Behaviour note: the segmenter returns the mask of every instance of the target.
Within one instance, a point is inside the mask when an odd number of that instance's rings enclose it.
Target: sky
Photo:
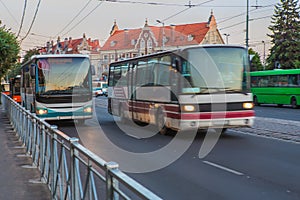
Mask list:
[[[171,25],[203,22],[207,22],[211,12],[213,12],[217,22],[219,31],[226,43],[226,34],[230,44],[234,44],[245,45],[245,40],[247,0],[232,0],[228,1],[220,0],[131,0],[111,0],[107,1],[91,0],[28,0],[24,7],[26,0],[0,0],[0,19],[4,25],[19,36],[17,40],[21,41],[21,48],[23,52],[30,49],[37,47],[45,46],[47,41],[56,40],[59,35],[62,41],[65,37],[81,38],[85,32],[87,38],[98,39],[102,46],[108,37],[115,20],[120,29],[126,29],[143,28],[146,18],[149,25],[161,26],[157,22],[157,20],[163,21],[165,25]],[[277,0],[249,0],[249,46],[263,56],[264,48],[267,55],[270,47],[270,38],[266,35],[270,33],[268,28],[271,24],[271,18],[274,12],[274,6],[281,1]],[[25,6],[25,16],[23,11]]]

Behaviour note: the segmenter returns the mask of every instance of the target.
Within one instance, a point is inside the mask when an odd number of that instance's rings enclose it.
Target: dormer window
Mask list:
[[[165,36],[163,38],[163,42],[166,44],[169,40],[169,38]]]
[[[111,41],[110,44],[111,47],[113,47],[118,43],[115,41]]]
[[[131,40],[131,45],[135,45],[136,44],[136,40],[134,39]]]
[[[194,40],[194,36],[190,34],[189,33],[187,40],[189,41],[193,41]]]

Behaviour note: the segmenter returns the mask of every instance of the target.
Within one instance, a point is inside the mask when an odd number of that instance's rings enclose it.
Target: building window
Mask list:
[[[146,40],[142,39],[140,41],[140,49],[144,49],[145,47],[145,41]]]
[[[103,60],[108,60],[108,55],[104,55],[103,58]]]
[[[149,38],[147,42],[147,46],[150,50],[151,49],[153,48],[153,44],[151,39]]]

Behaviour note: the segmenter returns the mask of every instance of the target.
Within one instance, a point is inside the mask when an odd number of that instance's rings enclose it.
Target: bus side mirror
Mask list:
[[[29,72],[31,77],[35,77],[36,64],[35,66],[35,64],[31,64],[30,67]]]
[[[172,66],[172,68],[177,70],[178,72],[180,67],[179,68],[180,64],[180,63],[178,59],[176,59],[178,58],[174,59]]]

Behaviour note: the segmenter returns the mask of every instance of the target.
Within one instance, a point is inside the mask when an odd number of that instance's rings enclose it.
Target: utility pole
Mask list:
[[[248,50],[249,46],[249,0],[247,0],[247,7],[246,22],[246,47]]]
[[[265,41],[262,41],[263,45],[263,70],[265,70],[266,61],[265,58],[266,54],[265,56]]]
[[[165,23],[163,21],[157,20],[156,21],[161,24],[162,24],[162,33],[163,31],[162,36],[162,49],[164,52],[165,44],[165,29],[164,31],[165,27]]]

